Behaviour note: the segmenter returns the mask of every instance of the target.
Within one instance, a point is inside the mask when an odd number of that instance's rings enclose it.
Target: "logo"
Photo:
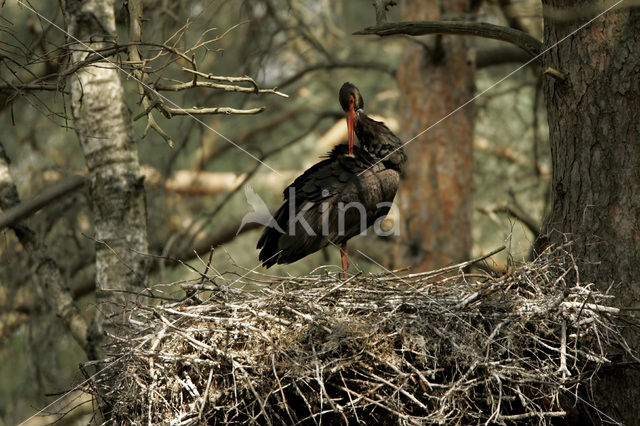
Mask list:
[[[248,184],[245,188],[245,198],[253,210],[243,216],[240,227],[236,233],[237,236],[247,223],[256,223],[273,228],[283,234],[293,235],[300,234],[311,236],[343,236],[347,234],[354,235],[354,227],[358,228],[355,235],[366,233],[367,229],[371,227],[376,235],[381,236],[399,235],[399,211],[397,206],[391,202],[381,202],[376,205],[376,212],[380,213],[372,222],[365,207],[362,203],[356,201],[346,203],[336,200],[328,190],[323,190],[321,199],[315,202],[307,202],[298,209],[296,203],[295,188],[288,187],[287,206],[283,206],[288,213],[287,221],[283,225],[286,229],[282,228],[270,212],[265,202]],[[309,223],[315,224],[313,228]]]
[[[284,232],[277,223],[275,219],[271,214],[264,200],[257,194],[253,190],[248,184],[245,188],[245,197],[248,204],[252,207],[254,211],[246,214],[243,217],[239,228],[236,233],[237,236],[247,223],[257,223],[267,227],[272,227],[283,234]]]

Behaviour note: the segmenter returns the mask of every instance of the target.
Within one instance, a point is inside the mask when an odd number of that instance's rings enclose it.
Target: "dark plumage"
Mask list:
[[[341,245],[354,236],[359,234],[389,212],[389,205],[394,199],[406,158],[399,139],[382,123],[369,118],[362,110],[364,102],[357,88],[349,83],[345,83],[340,90],[340,102],[347,116],[349,130],[353,129],[359,141],[359,146],[353,146],[351,156],[349,143],[337,145],[324,159],[307,170],[284,190],[285,203],[278,209],[274,216],[280,230],[275,227],[266,227],[256,247],[261,250],[259,257],[265,267],[294,262],[322,248],[330,243]],[[346,246],[343,246],[343,266],[346,270]],[[358,203],[364,211],[362,216],[358,207],[349,207],[350,203]],[[290,222],[293,213],[293,218],[304,219]],[[345,220],[340,224],[340,212]]]

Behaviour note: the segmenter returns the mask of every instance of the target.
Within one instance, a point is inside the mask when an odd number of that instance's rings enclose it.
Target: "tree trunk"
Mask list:
[[[117,291],[139,288],[146,284],[147,262],[143,253],[148,252],[145,195],[136,146],[133,137],[129,112],[125,103],[123,89],[118,68],[106,61],[102,61],[80,68],[70,79],[72,108],[75,128],[87,162],[90,184],[89,191],[94,223],[96,246],[96,283],[98,302],[107,302],[97,312],[92,338],[100,340],[103,319],[118,310],[114,303],[126,301],[126,293]],[[71,37],[72,65],[81,63],[89,55],[81,50],[102,48],[115,38],[114,0],[66,0],[63,5],[69,34],[84,42],[78,43]]]
[[[561,243],[566,238],[573,241],[573,249],[580,262],[580,280],[594,283],[603,291],[613,284],[611,292],[616,296],[615,302],[619,307],[636,308],[640,306],[640,135],[640,8],[626,8],[605,14],[544,55],[544,67],[554,67],[566,76],[565,82],[546,77],[544,87],[548,114],[553,171],[552,186],[553,196],[552,209],[547,220],[547,229],[551,243]],[[601,379],[596,386],[596,402],[600,410],[626,425],[640,424],[640,375],[627,367],[600,372]],[[561,22],[545,19],[545,44],[551,46],[586,22]],[[554,8],[583,7],[589,2],[554,0],[546,3]],[[631,347],[637,351],[640,347],[640,337],[628,327],[626,337]]]
[[[470,234],[472,176],[471,171],[474,109],[470,104],[439,124],[433,124],[473,97],[475,89],[475,68],[469,57],[468,41],[466,37],[437,35],[418,38],[406,42],[403,61],[398,71],[398,81],[401,97],[401,121],[404,125],[401,135],[405,141],[433,125],[431,129],[405,146],[409,158],[399,197],[400,216],[403,241],[396,256],[396,266],[411,264],[418,272],[469,259],[471,244]],[[406,20],[439,20],[441,13],[470,13],[470,0],[432,2],[410,0],[403,15]],[[426,48],[418,39],[430,46]]]

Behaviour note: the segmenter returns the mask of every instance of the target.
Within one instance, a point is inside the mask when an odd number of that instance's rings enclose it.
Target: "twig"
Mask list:
[[[563,380],[572,375],[571,374],[567,367],[566,359],[567,355],[566,346],[566,322],[567,321],[563,320],[561,326],[560,339],[561,337],[560,358],[560,366],[558,372],[561,373]]]
[[[254,115],[262,112],[267,108],[262,107],[247,109],[237,109],[229,107],[222,107],[204,108],[194,107],[192,108],[165,108],[168,113],[173,116],[178,115],[212,115],[216,114],[237,115]]]
[[[346,423],[487,424],[533,420],[548,426],[553,418],[565,416],[562,394],[569,393],[577,403],[591,404],[588,388],[597,369],[612,365],[611,354],[625,354],[628,349],[608,308],[611,298],[591,284],[574,280],[575,261],[565,247],[552,246],[537,258],[501,277],[461,274],[439,278],[440,273],[398,276],[388,272],[380,275],[360,274],[344,281],[323,267],[306,276],[277,277],[246,269],[250,274],[234,274],[234,284],[243,288],[218,288],[201,282],[200,277],[171,285],[206,292],[197,306],[181,300],[154,306],[129,306],[129,331],[120,338],[115,352],[128,354],[121,371],[113,371],[98,388],[109,385],[114,419],[137,421],[130,413],[151,414],[151,423],[180,423],[199,418],[209,422],[322,424],[329,420]],[[132,348],[138,341],[165,327],[166,336],[154,343],[154,351]],[[151,393],[150,367],[159,375]],[[227,279],[211,268],[215,281]],[[567,350],[567,339],[574,339],[576,346]],[[591,407],[605,419],[608,415]]]
[[[547,67],[544,71],[543,73],[553,78],[558,81],[563,82],[566,80],[566,75],[558,70],[551,67]]]
[[[510,421],[527,419],[533,417],[563,417],[567,415],[566,411],[556,411],[552,412],[540,412],[526,413],[514,415],[498,415],[495,420],[502,421],[508,420]]]
[[[463,269],[474,264],[486,259],[504,250],[507,246],[502,246],[486,254],[470,260],[466,261],[453,265],[422,273],[410,274],[405,277],[411,278],[418,277],[439,275],[446,272],[458,270]]]
[[[613,314],[620,314],[620,309],[615,307],[595,304],[591,303],[587,303],[568,301],[563,301],[561,304],[562,307],[568,309],[585,309],[590,310],[596,312],[603,312]]]

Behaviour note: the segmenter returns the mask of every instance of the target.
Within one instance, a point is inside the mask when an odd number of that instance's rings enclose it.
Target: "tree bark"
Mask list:
[[[399,200],[402,236],[404,240],[395,257],[396,265],[413,265],[417,271],[428,270],[467,259],[470,255],[471,239],[470,229],[472,176],[471,169],[474,109],[469,105],[408,144],[405,149],[410,160],[401,186]],[[473,97],[475,89],[475,66],[468,58],[468,41],[465,37],[437,35],[421,39],[430,45],[429,49],[413,41],[406,44],[403,61],[398,71],[398,83],[401,95],[401,121],[404,125],[401,136],[408,140],[435,123]],[[404,14],[407,19],[437,21],[442,13],[470,13],[470,1],[426,2],[419,0],[408,1]]]
[[[89,170],[89,192],[94,224],[96,244],[96,283],[98,302],[107,302],[97,311],[92,338],[99,339],[102,334],[102,320],[118,310],[117,304],[126,301],[126,294],[121,291],[139,289],[146,284],[147,261],[144,255],[148,250],[145,195],[136,146],[133,137],[130,116],[125,101],[119,71],[113,64],[105,60],[80,68],[70,77],[71,101],[75,127]],[[87,49],[100,49],[115,38],[114,0],[65,0],[63,5],[72,51],[72,66],[81,62],[88,54]]]
[[[638,309],[640,303],[640,142],[640,9],[628,8],[606,13],[544,55],[544,67],[553,67],[567,76],[564,82],[545,77],[544,86],[548,114],[553,171],[552,185],[553,201],[546,227],[551,243],[560,243],[566,238],[573,241],[573,250],[579,258],[580,280],[593,282],[603,291],[611,286],[618,307]],[[596,405],[607,415],[626,425],[640,424],[640,373],[623,367],[601,372],[600,380],[595,387]],[[551,46],[584,24],[586,20],[560,22],[546,18],[544,33],[547,47]],[[572,7],[583,9],[592,3],[582,1],[548,0],[545,5],[560,10]],[[637,352],[640,348],[640,337],[627,326],[626,337],[631,347]]]

